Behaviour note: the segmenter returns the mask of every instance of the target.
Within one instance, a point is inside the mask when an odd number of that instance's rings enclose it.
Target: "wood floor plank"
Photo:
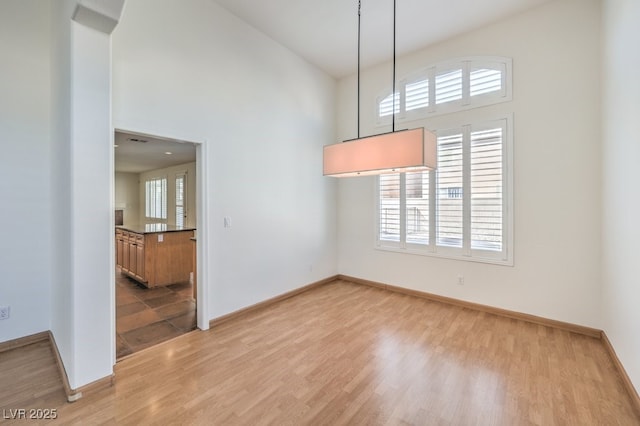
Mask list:
[[[3,408],[22,408],[35,405],[58,410],[57,424],[110,424],[139,425],[152,424],[255,425],[259,424],[370,425],[639,425],[639,419],[603,343],[595,338],[377,288],[336,281],[228,321],[208,331],[196,331],[127,358],[116,365],[116,385],[87,396],[72,404],[64,403],[64,398],[45,392],[17,400],[0,393]],[[26,365],[15,358],[0,358],[0,372],[5,378],[7,369],[22,372],[7,377],[27,376],[43,359],[25,358]]]
[[[7,410],[52,407],[63,405],[66,401],[66,397],[51,345],[50,340],[43,340],[23,347],[0,353],[0,374],[2,386],[0,386],[0,415],[3,421]]]

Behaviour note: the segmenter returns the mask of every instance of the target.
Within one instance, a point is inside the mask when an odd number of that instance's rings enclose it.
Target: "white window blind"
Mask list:
[[[458,70],[450,71],[445,73],[437,74],[435,78],[435,103],[440,104],[457,100],[462,99],[462,88],[463,86],[462,69],[456,69]]]
[[[145,214],[147,218],[160,219],[167,219],[167,178],[156,178],[154,179],[150,179],[145,182]]]
[[[470,73],[470,95],[471,97],[502,90],[502,71],[495,69],[472,69]]]
[[[467,57],[459,60],[443,62],[416,71],[401,80],[399,92],[395,94],[395,113],[397,122],[414,120],[419,118],[465,110],[511,100],[511,59],[500,57]],[[394,98],[388,92],[377,100],[378,114],[378,124],[387,126],[393,113]]]
[[[379,209],[379,239],[387,241],[400,241],[400,174],[386,174],[380,176],[379,193],[379,198],[380,202]]]
[[[176,209],[176,226],[180,227],[184,227],[185,213],[185,194],[186,174],[178,174],[175,181],[176,189],[175,195],[176,197],[175,203]]]
[[[502,127],[480,131],[472,132],[470,137],[471,175],[471,247],[483,249],[500,251],[502,247],[503,200],[502,193],[503,173],[502,160],[503,156],[502,141]]]
[[[415,172],[406,174],[405,178],[406,182],[406,242],[414,244],[428,244],[429,240],[429,172]]]
[[[429,226],[430,222],[429,201],[429,172],[414,172],[403,174],[387,174],[379,176],[379,205],[380,209],[379,224],[379,238],[389,242],[396,242],[405,241],[414,244],[429,244]],[[402,211],[404,211],[404,220],[401,220]]]
[[[462,247],[463,237],[463,200],[462,196],[464,191],[463,184],[463,138],[461,133],[438,138],[437,169],[436,175],[437,197],[437,244],[445,246]]]
[[[378,190],[378,247],[415,253],[509,264],[511,227],[510,192],[505,189],[511,187],[510,156],[511,148],[510,117],[505,119],[465,126],[437,132],[437,171],[380,175]]]
[[[396,91],[395,96],[395,109],[394,106],[394,100],[392,95],[390,94],[381,101],[379,105],[379,117],[390,116],[395,111],[396,115],[400,110],[400,93]]]
[[[430,106],[429,105],[429,79],[425,79],[406,84],[405,89],[405,110],[410,111]]]

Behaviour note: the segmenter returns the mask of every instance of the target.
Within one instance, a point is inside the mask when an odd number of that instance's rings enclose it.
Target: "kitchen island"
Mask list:
[[[122,273],[134,279],[149,288],[190,281],[191,274],[194,270],[191,239],[194,235],[195,228],[181,227],[158,223],[129,226],[116,226],[115,232],[116,244],[116,263]]]

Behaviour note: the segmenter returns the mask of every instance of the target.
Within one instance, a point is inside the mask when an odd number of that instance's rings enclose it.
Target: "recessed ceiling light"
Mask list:
[[[173,153],[168,151],[164,153],[167,155],[172,155]]]

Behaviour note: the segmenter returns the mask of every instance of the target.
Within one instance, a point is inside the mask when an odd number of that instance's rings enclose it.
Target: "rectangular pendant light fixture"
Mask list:
[[[395,125],[396,97],[393,95],[392,132],[360,138],[360,44],[361,22],[361,0],[358,0],[358,50],[357,73],[357,100],[358,112],[357,138],[333,145],[323,146],[323,176],[348,177],[374,175],[389,173],[434,170],[437,165],[437,149],[436,136],[423,128],[395,131]],[[396,82],[396,0],[393,0],[393,65],[392,94],[397,93],[395,88]]]
[[[432,170],[436,168],[436,138],[434,134],[422,128],[404,130],[351,140],[336,144],[324,146],[323,165],[323,172],[324,176],[345,177],[362,176],[401,172]]]

